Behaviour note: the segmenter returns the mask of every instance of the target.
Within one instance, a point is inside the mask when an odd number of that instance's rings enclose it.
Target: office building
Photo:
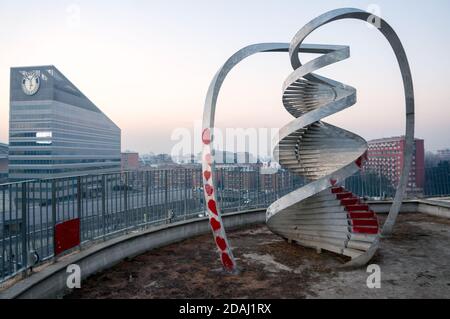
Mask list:
[[[113,172],[120,171],[121,159],[120,153],[121,147],[121,132],[118,126],[111,120],[54,66],[39,66],[10,68],[10,89],[9,176],[10,180],[15,181],[29,179],[38,179]]]
[[[444,149],[442,150],[438,150],[437,152],[437,156],[440,162],[441,161],[450,161],[450,149]]]
[[[8,175],[8,145],[1,143],[0,144],[0,183],[3,183],[7,181]]]

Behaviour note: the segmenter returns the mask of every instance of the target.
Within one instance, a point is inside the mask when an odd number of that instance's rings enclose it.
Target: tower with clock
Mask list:
[[[40,85],[40,71],[27,71],[29,72],[24,71],[25,72],[22,72],[23,76],[22,83],[22,89],[25,94],[31,96],[37,93],[39,89]]]

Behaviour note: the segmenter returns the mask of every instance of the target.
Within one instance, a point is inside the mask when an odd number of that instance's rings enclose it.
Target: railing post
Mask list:
[[[224,194],[223,187],[223,179],[224,181],[223,172],[223,168],[220,168],[216,170],[216,183],[218,194],[217,194],[219,201],[219,208],[222,212],[224,210],[223,199],[223,192]]]
[[[82,229],[81,231],[82,225],[82,193],[81,180],[81,176],[78,176],[77,179],[77,218],[78,218],[80,223],[79,234],[80,241],[79,248],[81,251],[82,233]]]
[[[102,207],[101,211],[102,217],[102,226],[103,240],[105,239],[106,231],[106,182],[105,175],[102,175],[102,203],[101,201]]]
[[[82,207],[81,202],[82,204],[82,198],[81,200],[82,195],[81,180],[81,176],[77,176],[77,218],[81,219],[81,216],[82,212],[81,211]]]
[[[276,197],[276,200],[280,199],[279,198],[280,184],[282,173],[283,172],[279,171],[277,172],[276,185],[275,193]]]
[[[241,168],[238,168],[239,182],[239,187],[238,194],[239,192],[238,208],[239,213],[241,210],[241,204],[242,196],[241,198],[242,192],[242,173]]]
[[[128,231],[129,226],[128,213],[128,172],[125,172],[125,176],[124,195],[124,209],[126,228],[126,234]]]
[[[148,213],[149,203],[149,185],[150,187],[149,178],[149,171],[145,171],[146,178],[145,176],[146,182],[146,209],[147,207],[146,213]]]
[[[150,183],[149,174],[149,170],[145,171],[145,183],[146,187],[145,196],[145,205],[144,220],[145,228],[147,228],[149,220],[148,216],[150,215],[149,194]]]
[[[256,172],[257,175],[256,178],[256,205],[258,209],[260,206],[260,172],[261,168],[258,164]]]
[[[56,246],[56,240],[55,235],[57,214],[56,207],[56,182],[53,178],[51,185],[51,194],[52,218],[52,222],[53,242],[53,259],[55,262],[57,258],[55,254],[54,254]]]
[[[186,220],[187,212],[187,202],[188,190],[188,186],[187,177],[188,179],[187,169],[184,169],[184,220]]]
[[[168,219],[169,214],[168,205],[168,170],[164,170],[164,189],[165,193],[164,204],[164,209],[166,213],[166,223],[169,223],[169,217]]]
[[[22,234],[22,265],[24,268],[24,272],[25,276],[27,276],[28,264],[28,249],[27,230],[28,226],[27,215],[27,183],[23,181],[22,186],[22,196],[21,200],[22,228],[21,226]]]

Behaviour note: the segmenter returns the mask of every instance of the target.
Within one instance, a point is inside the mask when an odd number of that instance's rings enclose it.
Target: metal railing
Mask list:
[[[442,197],[446,197],[450,196],[450,162],[441,162],[437,167],[425,168],[424,174],[420,177],[414,178],[408,183],[406,195],[408,199],[417,198]],[[356,174],[346,179],[345,186],[348,190],[362,197],[367,197],[375,199],[392,198],[395,194],[396,190],[396,186],[389,177],[374,171],[365,171]],[[416,183],[412,182],[414,179]],[[412,177],[416,177],[414,174]]]
[[[425,178],[424,195],[427,197],[450,196],[450,161],[441,161],[438,165],[434,167],[430,167],[425,169]]]
[[[27,181],[0,185],[0,283],[20,273],[25,273],[29,268],[54,257],[55,225],[73,219],[80,219],[80,248],[95,241],[112,238],[129,232],[146,229],[153,226],[205,216],[201,168],[196,169],[171,169],[127,172],[110,174],[79,176],[45,180]],[[252,169],[237,167],[218,169],[217,174],[218,198],[223,212],[241,211],[267,207],[272,202],[302,185],[302,179],[281,171],[274,175],[264,175],[259,173],[259,168]]]
[[[129,232],[141,230],[157,225],[206,216],[202,185],[202,173],[200,168],[184,169],[166,169],[68,177],[56,179],[28,181],[0,185],[0,282],[25,271],[30,267],[54,257],[55,225],[76,218],[80,219],[80,248],[97,241],[112,238]],[[233,166],[216,169],[216,177],[219,205],[223,212],[241,211],[255,209],[264,209],[281,197],[304,185],[304,180],[285,171],[279,171],[275,174],[263,174],[260,167],[256,165],[239,167]],[[373,198],[388,198],[394,196],[395,188],[387,178],[376,173],[366,172],[349,177],[344,184],[346,188],[359,196]],[[450,196],[450,172],[448,165],[433,172],[427,171],[424,194],[428,196]]]

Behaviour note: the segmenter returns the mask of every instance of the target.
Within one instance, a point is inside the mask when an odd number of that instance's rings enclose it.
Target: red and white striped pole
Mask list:
[[[218,207],[217,192],[214,179],[214,160],[212,152],[212,135],[211,128],[205,128],[202,133],[203,152],[202,159],[202,172],[204,195],[209,217],[210,226],[212,230],[216,245],[219,252],[221,261],[225,270],[232,273],[236,271],[236,263],[232,253],[232,251],[228,242],[224,225],[221,216],[220,208]]]

